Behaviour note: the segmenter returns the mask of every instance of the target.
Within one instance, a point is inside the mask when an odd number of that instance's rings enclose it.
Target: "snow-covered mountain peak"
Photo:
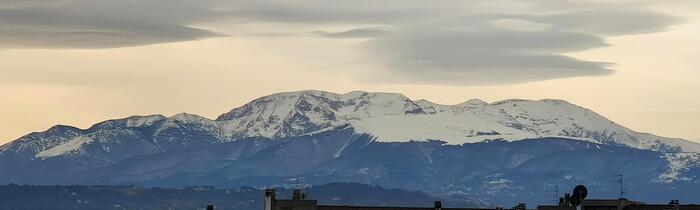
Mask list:
[[[126,126],[129,127],[139,127],[148,126],[152,125],[157,122],[166,119],[166,117],[158,114],[158,115],[138,116],[133,116],[126,118]]]
[[[544,110],[552,108],[562,110],[570,110],[591,111],[585,108],[571,103],[565,100],[557,99],[545,99],[537,100],[515,99],[510,99],[506,100],[503,100],[491,103],[491,105],[501,107],[515,107],[515,109],[532,109],[529,111],[537,111]]]
[[[456,105],[454,105],[458,107],[471,106],[481,106],[488,105],[488,103],[480,99],[478,99],[474,98],[476,99],[471,99],[462,103]]]
[[[380,92],[373,92],[361,91],[355,90],[357,91],[352,91],[347,93],[341,94],[337,94],[340,95],[342,100],[347,100],[360,98],[369,96],[370,97],[377,97],[390,98],[403,99],[407,99],[409,98],[400,93]],[[336,93],[332,93],[330,94],[334,94]]]
[[[389,93],[375,93],[355,91],[344,94],[338,94],[322,91],[310,91],[305,91],[280,93],[262,97],[254,100],[244,106],[234,109],[227,113],[223,114],[216,119],[219,121],[226,121],[235,120],[255,115],[273,121],[277,121],[276,118],[283,119],[289,118],[298,115],[303,115],[315,113],[326,113],[320,117],[329,120],[334,120],[338,117],[347,118],[362,118],[383,115],[399,115],[416,112],[420,112],[420,107],[407,97],[401,94]]]
[[[71,132],[79,132],[81,129],[78,128],[73,126],[65,125],[54,125],[42,133],[46,135],[53,135],[66,132],[68,131]],[[34,133],[28,135],[36,134],[40,134],[36,132]]]
[[[623,145],[636,148],[669,152],[700,152],[700,144],[678,139],[660,137],[630,130],[590,110],[562,100],[551,99],[537,100],[513,99],[489,103],[476,99],[453,105],[443,105],[424,100],[412,100],[402,94],[355,91],[343,94],[310,90],[273,94],[259,98],[221,115],[215,120],[192,114],[182,113],[167,117],[160,115],[136,116],[104,121],[84,130],[70,127],[56,127],[44,132],[31,134],[19,139],[13,146],[5,146],[4,149],[21,150],[40,152],[63,144],[67,145],[42,154],[47,157],[80,150],[82,146],[95,142],[118,140],[115,136],[137,138],[143,135],[153,135],[144,141],[153,143],[158,149],[164,144],[178,144],[174,137],[196,131],[198,137],[190,139],[195,142],[203,136],[209,141],[226,142],[248,137],[264,137],[273,139],[302,136],[340,128],[353,128],[354,132],[368,134],[378,141],[440,140],[453,145],[499,139],[511,141],[544,137],[561,137],[584,140],[613,145]]]
[[[57,125],[50,128],[43,132],[34,132],[26,135],[14,141],[2,146],[1,152],[6,150],[19,151],[26,151],[32,153],[37,153],[48,149],[65,143],[71,139],[78,136],[82,135],[83,131],[80,129],[75,127],[62,125]]]
[[[169,120],[175,120],[183,122],[195,122],[210,121],[214,121],[212,120],[198,115],[187,113],[181,113],[174,115],[167,118]]]
[[[47,183],[75,184],[75,180],[86,183],[118,184],[131,183],[171,183],[181,185],[198,182],[227,184],[263,177],[294,177],[318,174],[319,180],[352,179],[371,181],[397,179],[383,172],[393,171],[416,176],[426,184],[436,180],[442,183],[464,183],[449,189],[477,189],[489,193],[503,183],[524,186],[549,180],[564,180],[593,182],[610,178],[610,168],[622,168],[630,173],[644,175],[630,178],[632,182],[655,189],[662,185],[672,187],[681,186],[692,192],[700,166],[700,144],[678,139],[667,138],[636,132],[617,124],[590,110],[561,100],[508,100],[490,103],[475,99],[452,105],[444,105],[424,100],[412,100],[400,94],[355,91],[343,94],[320,91],[298,91],[262,97],[222,115],[216,120],[192,114],[182,113],[167,117],[160,115],[134,116],[100,122],[87,129],[64,126],[55,126],[43,132],[35,132],[0,147],[0,172],[0,179],[6,182]],[[498,139],[496,143],[464,144]],[[640,151],[622,146],[644,149],[658,152]],[[386,144],[376,142],[407,142]],[[505,143],[499,140],[518,141]]]
[[[375,93],[356,91],[344,94],[338,94],[322,91],[299,91],[275,94],[258,98],[243,106],[232,110],[218,117],[217,121],[222,122],[229,132],[225,135],[232,138],[250,136],[259,136],[271,138],[294,136],[345,125],[350,121],[382,116],[419,114],[423,113],[420,107],[404,95],[392,93]]]
[[[507,100],[491,104],[505,111],[521,124],[533,127],[538,127],[542,134],[562,133],[567,129],[573,129],[582,128],[600,131],[611,129],[619,130],[623,127],[614,123],[606,118],[588,109],[575,105],[563,100],[547,99],[542,100]]]
[[[402,94],[354,91],[349,93],[339,94],[322,91],[300,91],[277,94],[262,97],[222,115],[217,120],[224,122],[228,138],[251,136],[259,136],[271,138],[284,137],[307,134],[350,124],[356,131],[373,135],[380,141],[397,141],[437,139],[456,144],[481,141],[491,139],[515,140],[544,137],[565,137],[582,139],[609,144],[626,145],[637,148],[672,151],[683,150],[689,146],[700,152],[700,147],[690,146],[695,144],[685,141],[642,134],[623,127],[588,109],[557,99],[530,100],[514,99],[488,103],[478,99],[474,99],[455,105],[443,105],[424,100],[413,101]]]

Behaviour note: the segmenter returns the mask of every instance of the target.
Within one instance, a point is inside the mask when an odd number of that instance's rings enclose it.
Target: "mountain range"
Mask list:
[[[319,91],[297,91],[264,96],[212,119],[190,114],[137,116],[100,122],[86,129],[59,125],[42,132],[31,133],[0,147],[0,183],[43,184],[134,184],[148,186],[173,187],[205,184],[224,187],[285,185],[300,177],[310,184],[321,184],[340,181],[379,185],[508,205],[514,202],[545,203],[553,201],[556,187],[564,189],[580,184],[588,184],[592,196],[614,197],[620,191],[614,175],[622,174],[625,180],[623,186],[629,197],[662,202],[672,198],[700,202],[700,198],[693,197],[700,185],[700,144],[681,139],[662,137],[634,131],[616,123],[590,110],[562,100],[507,100],[490,103],[475,99],[454,105],[443,105],[424,100],[412,100],[403,95],[394,93],[374,93],[358,91],[342,94]]]

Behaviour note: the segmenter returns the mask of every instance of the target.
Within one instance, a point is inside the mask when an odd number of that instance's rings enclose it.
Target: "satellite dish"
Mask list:
[[[582,185],[579,185],[574,188],[571,198],[571,204],[575,207],[579,206],[583,200],[587,197],[588,192],[586,187]]]

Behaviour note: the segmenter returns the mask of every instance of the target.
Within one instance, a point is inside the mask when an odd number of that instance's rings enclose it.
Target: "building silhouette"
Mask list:
[[[442,208],[442,201],[435,201],[432,207],[386,207],[364,206],[336,205],[318,205],[318,201],[307,199],[308,197],[306,192],[298,189],[293,191],[293,195],[291,199],[279,199],[276,197],[276,193],[274,189],[267,189],[265,192],[265,210],[507,210],[501,208],[496,209],[478,208]],[[519,204],[513,208],[508,210],[526,210],[525,204]]]
[[[441,201],[435,201],[432,207],[395,207],[373,206],[330,205],[319,205],[317,200],[308,199],[308,194],[302,190],[294,190],[291,199],[278,199],[274,189],[265,189],[265,210],[528,210],[525,204],[518,204],[512,208],[508,209],[498,208],[444,208]],[[592,199],[579,201],[577,206],[572,205],[569,199],[564,197],[560,199],[559,205],[541,205],[537,206],[536,210],[700,210],[700,205],[683,205],[677,200],[673,200],[667,204],[648,204],[641,202],[622,199]]]
[[[681,204],[679,200],[672,200],[666,204],[647,204],[643,202],[635,201],[631,201],[623,198],[621,199],[595,199],[583,200],[580,207],[581,210],[700,210],[700,205],[685,205]],[[560,205],[551,206],[545,205],[541,205],[537,207],[537,210],[576,210],[576,207],[563,205],[560,202]]]

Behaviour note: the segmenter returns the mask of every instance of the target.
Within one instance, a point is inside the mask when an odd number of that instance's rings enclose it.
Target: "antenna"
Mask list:
[[[295,188],[293,191],[293,200],[305,200],[308,196],[307,192],[304,189],[303,191],[304,185],[302,184],[303,180],[303,177],[298,177],[294,180],[295,182]]]
[[[555,190],[555,201],[554,199],[555,204],[558,204],[559,200],[559,195],[558,197],[559,193],[559,186],[557,183]]]
[[[299,190],[302,189],[303,179],[303,177],[297,177],[295,180],[295,188]]]
[[[620,185],[620,199],[623,199],[624,197],[623,179],[623,175],[621,174],[617,174],[614,176],[618,177],[617,183],[618,181]]]

